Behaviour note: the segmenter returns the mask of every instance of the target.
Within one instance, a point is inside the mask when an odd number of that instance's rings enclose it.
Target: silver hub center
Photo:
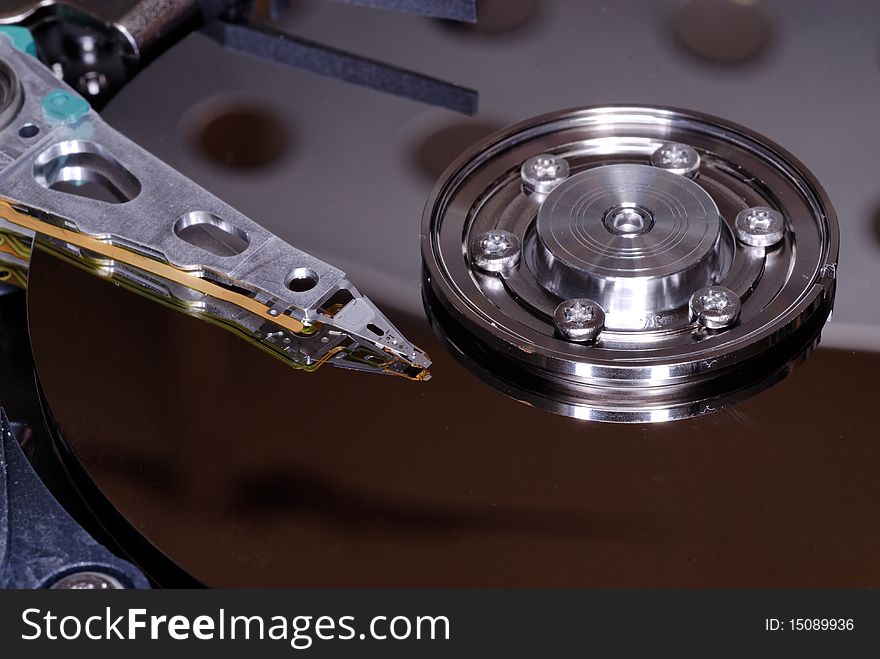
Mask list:
[[[691,179],[654,167],[630,164],[597,167],[572,176],[550,193],[540,208],[536,223],[537,245],[535,262],[536,278],[546,289],[564,299],[585,298],[597,301],[605,311],[607,328],[639,329],[647,325],[645,320],[685,305],[693,291],[717,280],[722,273],[721,234],[722,223],[716,204],[701,186]]]
[[[633,204],[614,206],[606,212],[603,221],[605,228],[610,232],[616,235],[627,236],[634,236],[646,233],[652,229],[654,222],[652,214],[648,210]]]

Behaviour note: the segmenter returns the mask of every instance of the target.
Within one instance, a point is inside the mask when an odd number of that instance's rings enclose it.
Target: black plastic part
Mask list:
[[[299,38],[268,27],[212,21],[203,28],[204,33],[230,51],[306,70],[314,73],[470,115],[476,114],[478,95],[476,91],[380,62]]]
[[[149,584],[143,574],[131,564],[118,558],[97,542],[71,518],[52,496],[34,471],[18,444],[4,410],[0,407],[0,588],[38,588],[49,587],[64,577],[78,572],[96,572],[110,575],[127,588],[148,588]]]
[[[338,0],[351,4],[421,15],[428,17],[439,18],[474,23],[477,19],[477,13],[476,0]]]

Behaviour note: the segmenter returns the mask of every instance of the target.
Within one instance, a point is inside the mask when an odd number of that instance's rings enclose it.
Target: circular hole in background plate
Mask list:
[[[216,103],[197,120],[192,137],[196,150],[209,160],[224,167],[241,170],[264,168],[282,159],[291,150],[293,137],[289,128],[275,112],[258,102],[237,100],[220,104]]]
[[[673,30],[676,40],[688,54],[711,64],[730,66],[750,63],[766,52],[773,40],[774,25],[759,1],[727,0],[690,0],[678,8],[673,18]]]

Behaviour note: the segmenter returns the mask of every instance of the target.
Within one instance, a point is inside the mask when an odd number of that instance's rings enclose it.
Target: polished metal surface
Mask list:
[[[747,365],[768,367],[763,376],[770,383],[791,358],[768,359],[788,337],[806,355],[833,305],[838,251],[838,231],[833,209],[819,183],[793,156],[758,135],[722,120],[682,110],[631,106],[612,106],[551,113],[501,130],[470,149],[451,165],[432,193],[423,218],[422,251],[426,269],[427,307],[456,354],[479,361],[484,371],[518,366],[522,373],[507,372],[502,389],[531,389],[546,399],[544,388],[565,390],[562,400],[576,403],[542,407],[590,419],[620,422],[660,421],[716,411],[727,402],[732,389],[741,400],[744,383],[728,382],[730,373]],[[499,230],[518,236],[523,247],[518,267],[495,274],[474,267],[462,245],[471,236]],[[587,346],[571,341],[554,316],[561,301],[580,298],[591,300],[604,312],[604,330]],[[537,195],[516,174],[537,154],[552,154],[568,163],[570,175],[545,194]],[[755,216],[752,233],[767,230],[766,239],[736,240],[735,220],[744,209],[770,208],[767,218]],[[785,236],[777,236],[782,214],[790,226]],[[486,352],[496,354],[503,366],[493,366]]]
[[[71,457],[71,470],[97,489],[92,506],[104,499],[119,513],[101,517],[160,584],[177,585],[129,535],[133,531],[201,583],[221,587],[858,587],[879,586],[880,526],[865,521],[880,518],[880,480],[876,479],[877,440],[871,429],[879,354],[822,348],[776,387],[717,414],[659,425],[594,424],[517,403],[474,377],[436,339],[422,316],[405,316],[401,326],[435,357],[432,380],[419,387],[395,378],[360,377],[330,368],[304,378],[220,329],[144,300],[40,251],[34,257],[28,294],[31,337],[41,383]],[[57,317],[65,317],[64,340],[59,340]]]

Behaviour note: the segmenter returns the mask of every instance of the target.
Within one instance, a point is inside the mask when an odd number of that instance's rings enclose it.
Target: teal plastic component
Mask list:
[[[44,96],[42,100],[43,111],[48,120],[58,123],[73,124],[77,122],[89,112],[90,106],[85,99],[71,92],[59,88],[51,91]]]
[[[19,50],[33,56],[37,56],[37,51],[36,44],[32,35],[28,28],[18,26],[4,25],[0,25],[0,34],[6,34],[10,39],[14,47]]]

